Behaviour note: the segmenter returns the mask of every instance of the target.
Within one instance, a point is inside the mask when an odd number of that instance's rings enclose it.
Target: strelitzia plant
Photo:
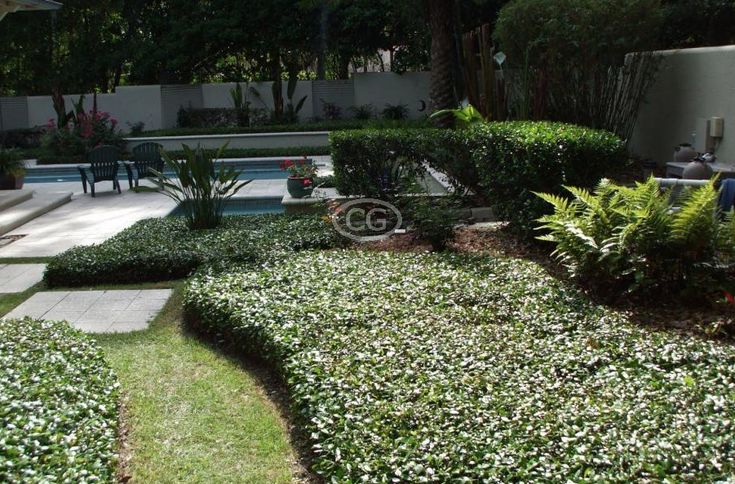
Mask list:
[[[167,196],[177,202],[183,211],[191,230],[212,229],[221,224],[225,202],[253,180],[239,180],[242,171],[220,162],[219,168],[215,167],[215,160],[222,158],[226,145],[217,150],[214,156],[199,146],[193,150],[188,145],[183,145],[184,158],[180,160],[175,159],[163,150],[161,154],[166,166],[173,172],[173,176],[152,170],[157,177],[154,181],[159,189]]]
[[[447,115],[451,115],[454,117],[458,127],[462,129],[468,128],[475,124],[487,122],[485,118],[475,107],[468,103],[466,106],[455,109],[446,109],[434,112],[430,117],[430,119],[435,119]]]

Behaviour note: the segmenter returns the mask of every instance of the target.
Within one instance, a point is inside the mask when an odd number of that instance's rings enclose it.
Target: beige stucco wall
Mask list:
[[[358,73],[354,75],[355,106],[371,104],[379,114],[387,104],[397,105],[402,104],[407,106],[410,118],[418,118],[430,114],[429,107],[429,96],[430,72],[408,72],[403,74],[375,72],[376,73]]]
[[[352,81],[324,81],[315,92],[313,81],[298,81],[293,101],[297,102],[304,96],[308,96],[298,117],[303,121],[323,115],[320,102],[315,97],[331,99],[338,97],[345,117],[349,117],[349,107],[367,104],[372,104],[378,114],[388,104],[404,104],[408,107],[410,117],[415,118],[429,114],[428,107],[430,73],[425,72],[400,74],[388,73],[357,73]],[[235,83],[216,84],[162,86],[158,85],[136,86],[121,86],[113,93],[98,95],[98,108],[109,112],[119,120],[121,129],[127,132],[129,123],[144,122],[147,130],[175,127],[179,107],[186,106],[213,108],[232,107],[230,92]],[[41,126],[56,118],[50,95],[0,99],[0,116],[6,129]],[[242,83],[242,87],[250,86],[260,92],[260,99],[248,91],[248,99],[254,108],[273,109],[272,82]],[[67,109],[71,110],[79,95],[65,95]],[[85,99],[85,108],[92,109],[92,95],[88,94]],[[287,82],[283,81],[284,102],[286,102]],[[24,107],[18,103],[27,104],[27,116]],[[346,89],[346,83],[351,84],[351,89]]]
[[[697,133],[695,146],[700,151],[706,150],[704,123],[707,118],[724,117],[724,135],[716,149],[716,154],[721,161],[735,164],[735,46],[688,49],[662,52],[664,59],[656,81],[641,109],[630,147],[633,153],[644,158],[654,160],[662,165],[671,160],[674,147],[683,142],[692,142],[692,133]]]

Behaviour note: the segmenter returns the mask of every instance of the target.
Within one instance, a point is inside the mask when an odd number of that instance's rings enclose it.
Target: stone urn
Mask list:
[[[700,159],[696,159],[690,162],[684,169],[682,175],[682,179],[703,180],[709,180],[713,175],[713,168],[706,162]]]
[[[698,152],[693,148],[691,144],[687,143],[683,143],[676,147],[674,152],[673,159],[674,162],[683,163],[689,162],[698,157]]]

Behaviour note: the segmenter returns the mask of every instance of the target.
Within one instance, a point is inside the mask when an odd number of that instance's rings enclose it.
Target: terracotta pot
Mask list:
[[[0,175],[0,190],[7,190],[22,189],[24,182],[24,175],[15,176],[17,175],[5,174],[7,175]]]
[[[683,143],[676,147],[674,152],[673,159],[674,162],[683,163],[690,162],[698,156],[698,152],[693,148],[691,144]]]

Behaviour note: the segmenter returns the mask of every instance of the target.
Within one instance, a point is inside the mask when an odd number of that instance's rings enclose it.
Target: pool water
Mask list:
[[[228,161],[228,165],[232,166],[236,169],[243,171],[239,179],[246,180],[278,180],[287,178],[288,174],[280,169],[281,160],[277,159],[270,159],[256,160]],[[26,183],[82,182],[78,169],[74,166],[65,166],[61,167],[50,165],[28,169],[25,178]],[[121,166],[118,176],[123,186],[127,181],[127,171]],[[166,170],[163,173],[169,176],[173,175],[172,171]]]
[[[224,216],[243,215],[278,214],[284,213],[284,209],[282,203],[282,197],[262,197],[260,198],[233,198],[226,201],[224,211]],[[168,216],[182,216],[183,212],[182,207],[178,205]]]
[[[37,173],[35,171],[27,173],[25,179],[25,183],[44,183],[67,182],[81,182],[81,178],[78,171],[71,172],[59,170]],[[285,180],[288,174],[278,169],[269,169],[255,170],[249,169],[238,178],[244,180],[276,180],[281,179]],[[119,174],[119,179],[123,187],[127,182],[127,174],[123,169]],[[173,173],[164,170],[164,174],[171,176]]]

